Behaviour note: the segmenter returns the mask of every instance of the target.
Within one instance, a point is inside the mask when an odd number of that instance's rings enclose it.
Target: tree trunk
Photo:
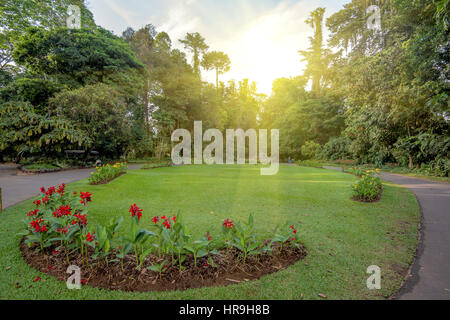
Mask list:
[[[144,121],[147,138],[148,137],[150,136],[149,119],[149,109],[148,111],[149,97],[148,93],[149,91],[149,81],[147,78],[146,83],[144,89],[145,92],[143,93],[145,94],[144,99]]]
[[[216,67],[216,88],[218,91],[218,70]]]
[[[412,155],[409,155],[409,168],[411,168],[412,170],[413,166],[414,166],[413,161]]]

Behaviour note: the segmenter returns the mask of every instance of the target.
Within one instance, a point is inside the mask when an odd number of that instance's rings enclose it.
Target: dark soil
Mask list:
[[[380,190],[378,194],[375,198],[371,199],[367,199],[360,197],[357,196],[350,198],[355,201],[368,203],[377,202],[381,199],[383,191],[383,187],[382,184]]]
[[[217,255],[209,255],[214,264],[205,257],[197,259],[197,266],[194,266],[194,259],[189,255],[183,263],[183,271],[179,271],[178,264],[172,266],[170,262],[160,278],[158,273],[146,268],[156,262],[161,262],[165,259],[151,255],[146,258],[144,265],[140,270],[136,268],[136,261],[133,255],[126,256],[123,262],[123,272],[120,261],[109,261],[107,265],[104,260],[90,260],[89,265],[83,263],[80,255],[72,255],[68,265],[64,251],[56,252],[50,249],[48,253],[43,254],[35,251],[35,247],[28,248],[26,244],[22,242],[21,249],[24,259],[29,265],[62,281],[66,281],[70,275],[65,272],[69,265],[76,265],[80,267],[82,283],[90,286],[114,290],[133,291],[139,292],[183,290],[208,286],[224,286],[254,280],[264,276],[284,269],[307,256],[305,247],[295,248],[286,244],[282,250],[278,244],[273,245],[272,255],[266,254],[248,256],[244,264],[240,252],[232,247],[228,254],[223,250]],[[171,257],[165,257],[166,260],[171,261]]]
[[[113,178],[108,180],[109,179],[101,180],[100,182],[94,183],[88,183],[91,185],[98,185],[107,184],[112,181],[125,174],[126,174],[126,172],[122,172]]]

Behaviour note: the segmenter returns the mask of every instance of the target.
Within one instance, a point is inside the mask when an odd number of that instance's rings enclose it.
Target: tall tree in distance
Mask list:
[[[305,22],[311,26],[314,30],[314,36],[310,37],[311,47],[306,51],[299,50],[299,53],[304,57],[303,61],[307,61],[307,67],[304,74],[306,78],[311,78],[312,82],[312,92],[315,97],[319,97],[321,89],[321,81],[325,73],[326,65],[324,60],[325,52],[323,48],[323,28],[322,28],[325,10],[325,8],[318,8],[311,12],[309,18]]]
[[[197,32],[193,33],[187,33],[185,38],[178,40],[184,45],[185,49],[189,50],[193,55],[193,68],[196,74],[200,77],[200,55],[207,51],[210,47],[205,43],[205,39]]]
[[[136,54],[139,60],[143,62],[146,66],[147,73],[142,94],[144,106],[144,121],[147,137],[150,137],[150,118],[149,109],[150,99],[149,95],[150,87],[149,71],[153,65],[153,50],[155,38],[157,34],[155,27],[149,24],[135,32],[132,28],[127,28],[122,34],[122,38],[128,43]]]
[[[219,80],[219,75],[229,71],[231,62],[227,54],[222,52],[214,51],[203,54],[203,59],[201,63],[202,67],[206,70],[211,70],[215,69],[216,73],[216,88],[218,88]]]

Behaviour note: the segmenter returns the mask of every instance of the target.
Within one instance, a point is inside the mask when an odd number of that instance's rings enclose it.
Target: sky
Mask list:
[[[199,32],[205,39],[211,50],[224,51],[231,59],[231,68],[229,72],[220,76],[220,81],[248,79],[257,83],[258,92],[270,95],[273,79],[301,75],[305,67],[305,62],[302,62],[298,50],[306,50],[310,45],[308,37],[313,36],[313,29],[305,23],[310,12],[318,7],[326,7],[325,18],[340,10],[349,0],[222,0],[88,0],[88,7],[93,13],[97,24],[119,35],[129,26],[136,30],[150,23],[154,25],[158,32],[163,31],[168,33],[172,41],[173,47],[184,50],[183,46],[178,40],[184,38],[187,32]],[[202,70],[202,79],[215,83],[215,72]],[[191,63],[192,56],[188,55],[188,62]]]

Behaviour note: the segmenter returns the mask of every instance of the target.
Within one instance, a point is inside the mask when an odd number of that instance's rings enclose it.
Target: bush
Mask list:
[[[302,161],[297,161],[297,165],[301,166],[308,167],[322,168],[323,164],[321,162],[313,160],[300,160]]]
[[[351,158],[351,154],[349,150],[349,145],[350,147],[351,142],[348,138],[342,137],[336,137],[329,140],[323,147],[320,156],[323,159],[331,160],[346,159]]]
[[[432,174],[433,174],[440,177],[449,177],[450,175],[450,159],[446,158],[440,157],[431,162],[432,170]]]
[[[113,165],[112,166],[108,164],[105,166],[97,167],[95,172],[92,172],[90,177],[89,178],[89,182],[93,185],[98,184],[102,184],[107,183],[126,171],[127,167],[126,163],[122,162],[123,163],[117,163]]]
[[[361,180],[352,187],[354,196],[353,198],[356,200],[367,202],[378,200],[382,187],[381,179],[375,174],[379,172],[378,168],[375,170],[369,170],[364,173],[362,173]]]
[[[315,159],[320,153],[321,149],[321,145],[313,141],[307,141],[301,148],[301,150],[302,158],[306,160],[311,159]]]

